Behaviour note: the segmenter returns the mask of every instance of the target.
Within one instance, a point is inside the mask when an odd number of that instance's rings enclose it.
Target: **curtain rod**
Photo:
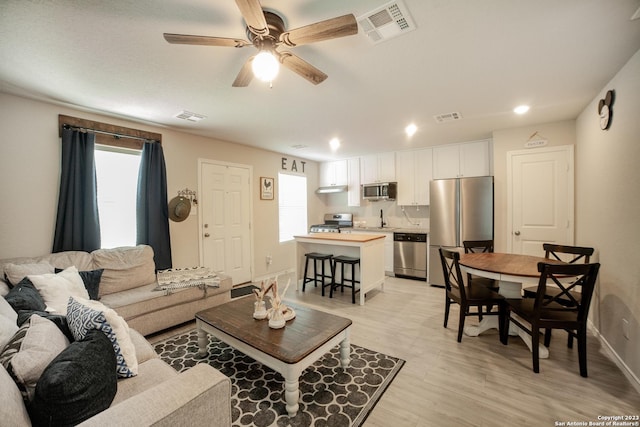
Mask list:
[[[117,139],[125,138],[129,139],[140,140],[146,142],[150,142],[159,143],[159,141],[152,139],[144,138],[135,136],[120,134],[112,132],[102,131],[93,129],[89,129],[75,126],[67,124],[64,124],[63,127],[65,129],[73,129],[78,130],[82,132],[91,132],[106,135],[110,135]]]

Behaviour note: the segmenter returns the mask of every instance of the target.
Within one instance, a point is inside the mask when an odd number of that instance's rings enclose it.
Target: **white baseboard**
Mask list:
[[[287,284],[285,283],[280,283],[281,276],[286,276],[295,274],[295,269],[285,269],[287,270],[282,270],[278,272],[274,272],[267,275],[262,276],[254,278],[252,282],[259,284],[260,282],[276,278],[279,282],[279,287]],[[296,285],[295,281],[290,286],[294,286]],[[292,279],[293,282],[293,276]]]
[[[640,392],[640,380],[631,370],[626,364],[619,356],[613,348],[590,320],[589,319],[588,324],[589,328],[599,340],[602,345],[606,355],[615,363],[639,394]]]

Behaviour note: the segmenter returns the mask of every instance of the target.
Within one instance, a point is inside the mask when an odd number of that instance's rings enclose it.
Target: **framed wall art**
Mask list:
[[[260,200],[274,200],[274,178],[266,177],[260,177]]]

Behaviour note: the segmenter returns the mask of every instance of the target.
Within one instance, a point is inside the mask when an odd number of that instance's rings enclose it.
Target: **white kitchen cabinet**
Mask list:
[[[384,268],[386,276],[393,276],[394,256],[394,239],[393,232],[387,232],[376,230],[353,229],[352,233],[354,234],[359,233],[376,234],[380,235],[381,234],[385,236],[384,243]]]
[[[319,174],[319,183],[321,187],[341,185],[347,185],[348,181],[347,160],[338,160],[334,161],[320,163]]]
[[[396,176],[398,185],[396,201],[398,205],[406,206],[429,205],[429,183],[432,178],[432,162],[433,150],[429,148],[427,149],[401,151],[396,153]]]
[[[352,158],[347,160],[347,183],[348,187],[347,198],[347,206],[360,206],[361,194],[360,169],[360,158]]]
[[[491,146],[489,140],[478,141],[456,144],[451,144],[439,146],[433,148],[433,179],[441,179],[463,177],[486,176],[491,175]]]
[[[380,153],[361,157],[361,183],[366,184],[380,182],[396,182],[395,156],[395,152],[388,152],[386,153]]]

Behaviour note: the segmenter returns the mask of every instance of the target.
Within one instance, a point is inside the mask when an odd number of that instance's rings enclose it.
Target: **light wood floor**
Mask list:
[[[463,336],[461,344],[456,341],[458,312],[457,305],[452,306],[448,329],[443,328],[444,289],[429,286],[424,282],[388,277],[384,291],[369,292],[365,306],[351,305],[349,292],[335,294],[333,299],[321,296],[319,288],[309,288],[303,293],[291,286],[287,293],[286,300],[350,318],[353,322],[351,343],[407,360],[406,364],[365,422],[365,427],[460,426],[553,426],[557,423],[598,421],[598,416],[623,415],[640,415],[640,395],[603,351],[598,340],[591,334],[588,339],[588,379],[579,376],[577,348],[567,349],[565,332],[556,331],[551,344],[549,359],[540,359],[540,374],[533,373],[530,351],[518,337],[511,337],[507,347],[499,343],[497,331],[488,331],[478,337]],[[193,323],[148,338],[153,342],[193,327]],[[467,318],[467,324],[477,324],[477,318]]]

